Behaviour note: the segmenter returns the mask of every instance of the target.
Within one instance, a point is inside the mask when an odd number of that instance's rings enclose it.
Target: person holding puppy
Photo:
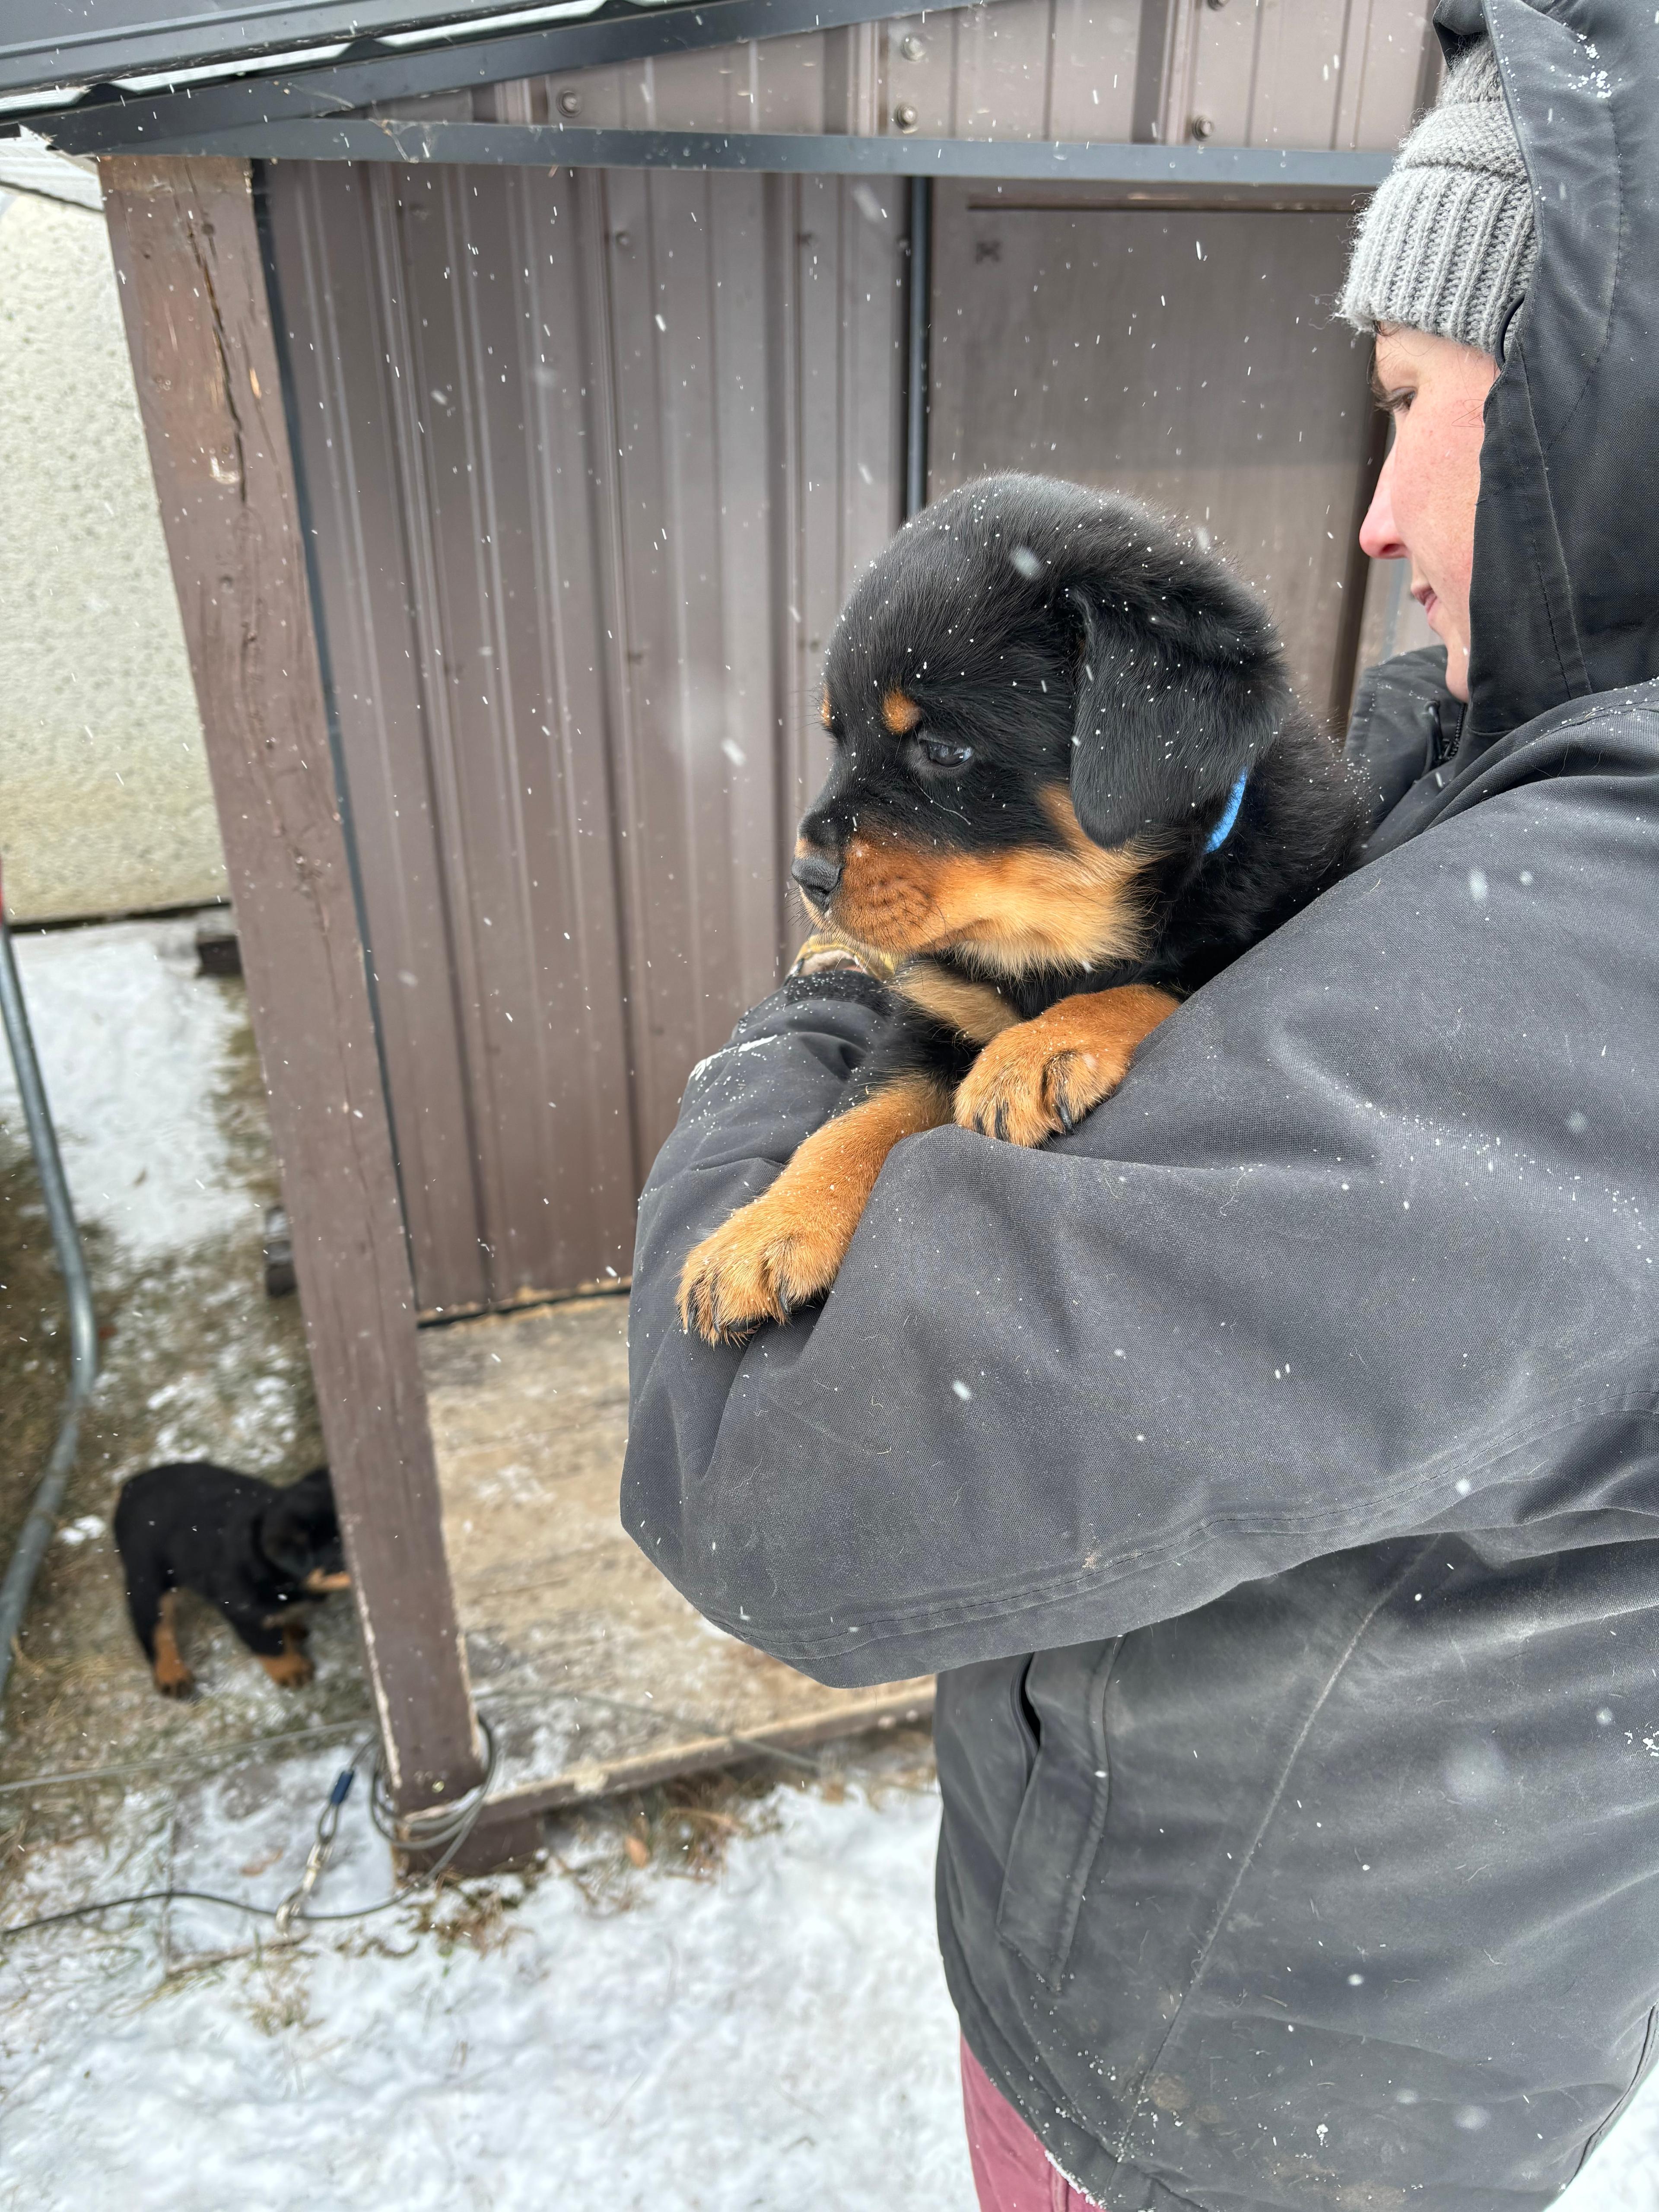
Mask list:
[[[888,1158],[827,1301],[727,1346],[684,1331],[674,1304],[684,1259],[830,1115],[882,1017],[874,979],[811,962],[696,1077],[641,1204],[623,1518],[647,1553],[713,1621],[828,1682],[858,1686],[938,1671],[940,1942],[962,2031],[969,2143],[986,2212],[1093,2204],[1125,2212],[1544,2205],[1573,2177],[1645,2073],[1659,2028],[1659,459],[1650,429],[1659,309],[1659,117],[1651,13],[1620,0],[1441,0],[1448,82],[1362,222],[1343,311],[1376,337],[1376,381],[1395,434],[1361,539],[1374,556],[1402,559],[1443,646],[1371,672],[1348,738],[1370,798],[1357,865],[1155,1028],[1115,1096],[1038,1149],[946,1125],[906,1139]]]

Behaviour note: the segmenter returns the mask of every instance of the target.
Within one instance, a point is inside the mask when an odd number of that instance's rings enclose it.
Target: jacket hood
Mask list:
[[[1659,442],[1650,430],[1659,283],[1659,30],[1650,0],[1441,0],[1434,21],[1449,59],[1485,26],[1491,35],[1534,196],[1540,250],[1531,288],[1506,333],[1503,366],[1487,404],[1472,585],[1469,735],[1488,742],[1566,702],[1659,676]]]

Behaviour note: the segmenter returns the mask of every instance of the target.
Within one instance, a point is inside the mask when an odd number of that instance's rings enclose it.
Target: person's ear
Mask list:
[[[1073,810],[1085,833],[1097,845],[1115,847],[1150,830],[1193,825],[1212,829],[1293,707],[1291,694],[1265,617],[1245,627],[1216,620],[1212,613],[1167,602],[1162,616],[1119,615],[1085,584],[1073,582],[1066,593],[1077,621],[1076,700],[1070,785]]]

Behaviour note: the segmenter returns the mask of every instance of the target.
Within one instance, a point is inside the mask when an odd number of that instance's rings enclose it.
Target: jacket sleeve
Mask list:
[[[1604,1533],[1659,1534],[1654,1418],[1659,1314],[1650,1225],[1659,1205],[1651,1102],[1659,1097],[1659,960],[1649,930],[1615,922],[1649,909],[1659,830],[1659,744],[1650,728],[1628,765],[1577,753],[1581,773],[1527,783],[1509,769],[1462,811],[1352,875],[1194,996],[1147,1042],[1121,1090],[1067,1139],[1033,1152],[950,1128],[909,1139],[889,1158],[836,1285],[822,1309],[726,1350],[683,1335],[672,1304],[687,1249],[765,1182],[831,1105],[874,1020],[867,1005],[799,986],[766,1003],[696,1079],[642,1200],[632,1302],[632,1428],[623,1485],[624,1522],[646,1552],[709,1619],[828,1683],[860,1684],[1127,1632],[1317,1556],[1429,1528],[1496,1530],[1600,1513]]]

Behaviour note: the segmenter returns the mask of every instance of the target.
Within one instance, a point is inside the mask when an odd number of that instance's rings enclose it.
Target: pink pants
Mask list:
[[[1049,2160],[1039,2140],[991,2081],[963,2040],[961,2046],[961,2068],[966,2130],[981,2212],[1097,2212],[1091,2201],[1071,2185]]]

